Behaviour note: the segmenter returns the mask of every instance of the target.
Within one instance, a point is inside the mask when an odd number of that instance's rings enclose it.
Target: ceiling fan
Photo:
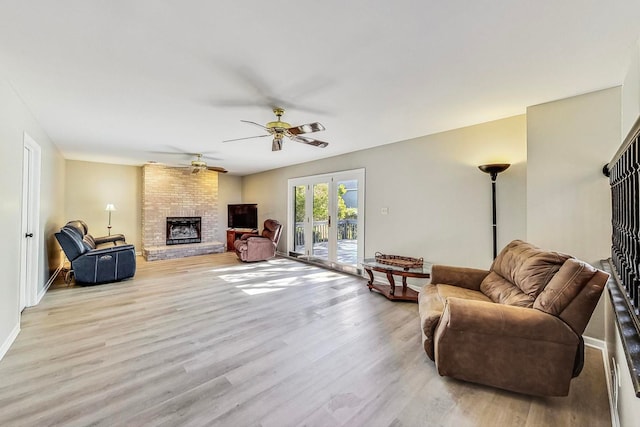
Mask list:
[[[192,175],[207,170],[213,171],[221,173],[227,173],[228,171],[222,167],[212,166],[208,166],[206,162],[202,159],[203,155],[199,153],[195,153],[192,155],[196,156],[196,159],[193,159],[190,166]]]
[[[276,116],[276,121],[269,122],[264,126],[255,122],[244,120],[240,121],[251,124],[259,127],[264,130],[268,134],[249,137],[227,140],[222,142],[229,142],[264,137],[273,136],[272,147],[272,151],[278,151],[282,150],[284,136],[294,141],[322,148],[327,147],[328,143],[326,142],[302,136],[300,134],[310,133],[325,130],[324,126],[317,122],[296,126],[292,126],[288,123],[281,121],[281,118],[284,113],[284,108],[274,107],[273,111]]]

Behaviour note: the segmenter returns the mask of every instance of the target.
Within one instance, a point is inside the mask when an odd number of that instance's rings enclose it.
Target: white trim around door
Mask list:
[[[43,239],[40,235],[39,218],[41,167],[41,148],[30,135],[25,132],[24,137],[22,200],[21,242],[20,246],[21,262],[20,274],[19,307],[20,311],[26,307],[36,305],[38,301],[38,273],[39,255],[42,249]]]
[[[288,179],[287,249],[288,255],[324,264],[355,273],[363,259],[365,239],[364,232],[365,228],[365,168],[317,175]]]

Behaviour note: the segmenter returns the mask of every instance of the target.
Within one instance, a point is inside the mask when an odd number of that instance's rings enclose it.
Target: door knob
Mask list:
[[[27,233],[26,232],[25,237],[33,237],[33,233]]]

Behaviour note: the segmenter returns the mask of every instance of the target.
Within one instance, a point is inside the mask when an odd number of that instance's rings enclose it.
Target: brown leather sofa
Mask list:
[[[608,279],[608,274],[568,255],[541,249],[520,240],[515,240],[505,247],[494,261],[489,271],[468,268],[433,265],[431,283],[424,286],[419,296],[419,309],[424,348],[427,354],[435,362],[439,374],[521,393],[546,396],[564,396],[568,394],[571,379],[579,374],[582,368],[584,350],[582,335]]]
[[[280,237],[282,229],[282,225],[278,221],[271,219],[267,219],[264,223],[263,233],[259,236],[252,234],[243,234],[240,239],[236,240],[234,243],[235,252],[240,260],[246,262],[251,262],[265,260],[272,258],[276,255],[276,250]]]

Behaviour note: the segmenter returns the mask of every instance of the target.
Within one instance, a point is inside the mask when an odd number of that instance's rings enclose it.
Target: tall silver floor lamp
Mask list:
[[[108,205],[107,203],[105,210],[108,211],[108,234],[110,237],[111,233],[111,227],[112,229],[111,223],[111,219],[112,211],[115,211],[116,209],[114,205],[114,204],[109,203]]]

